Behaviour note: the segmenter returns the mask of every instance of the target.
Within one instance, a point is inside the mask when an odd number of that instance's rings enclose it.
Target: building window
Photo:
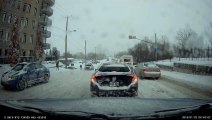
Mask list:
[[[23,50],[22,55],[22,56],[26,56],[26,51]]]
[[[30,38],[30,43],[33,43],[33,35],[31,35]]]
[[[2,49],[0,49],[0,56],[2,56]]]
[[[8,18],[8,23],[11,23],[12,17],[12,16],[11,14]]]
[[[16,1],[17,0],[13,0],[12,3],[12,7],[15,7]]]
[[[34,11],[34,16],[36,16],[37,12],[37,8],[35,8]]]
[[[5,35],[5,41],[8,41],[9,39],[9,32],[7,31]]]
[[[21,6],[21,2],[18,2],[17,9],[19,10]]]
[[[23,12],[27,11],[26,10],[27,5],[25,3],[23,7]]]
[[[28,25],[28,17],[27,19],[26,17],[24,26],[27,27]]]
[[[23,12],[25,12],[25,11],[29,13],[31,8],[31,5],[27,4],[24,4],[23,8]]]
[[[1,30],[0,33],[0,39],[4,38],[3,37],[3,30]]]
[[[21,27],[27,27],[28,25],[28,18],[21,18]]]
[[[21,27],[24,27],[25,26],[25,22],[24,18],[21,18]]]
[[[23,34],[21,40],[22,43],[26,43],[26,34]]]
[[[30,56],[33,56],[33,50],[30,50]]]
[[[35,20],[33,20],[32,23],[32,28],[35,29]]]
[[[2,21],[4,22],[6,18],[6,12],[3,13]]]
[[[8,54],[8,50],[6,48],[5,50],[5,56],[9,55]]]
[[[30,13],[31,8],[31,4],[30,6],[28,3],[26,12]]]

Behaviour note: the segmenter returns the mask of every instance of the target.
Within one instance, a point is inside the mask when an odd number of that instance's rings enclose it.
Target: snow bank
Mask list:
[[[161,72],[162,77],[169,78],[167,79],[186,85],[184,86],[189,86],[189,87],[198,89],[209,93],[212,94],[212,80],[212,76],[196,75],[183,73],[170,71],[161,70],[162,74]]]

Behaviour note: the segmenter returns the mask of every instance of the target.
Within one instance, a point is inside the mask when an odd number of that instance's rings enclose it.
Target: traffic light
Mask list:
[[[136,39],[136,36],[129,35],[129,39]]]

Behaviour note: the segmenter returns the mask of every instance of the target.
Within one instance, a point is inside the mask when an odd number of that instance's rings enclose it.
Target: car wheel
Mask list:
[[[27,83],[25,79],[21,79],[20,82],[19,80],[16,86],[17,89],[19,90],[23,90],[27,87]]]
[[[46,84],[49,80],[49,76],[48,75],[44,75],[44,81]]]
[[[157,80],[160,78],[158,77],[154,78]]]

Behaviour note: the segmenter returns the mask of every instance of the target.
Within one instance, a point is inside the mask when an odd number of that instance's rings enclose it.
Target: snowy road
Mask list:
[[[90,90],[89,92],[90,86],[89,85],[91,75],[94,71],[87,71],[76,69],[77,70],[72,70],[60,69],[60,71],[55,71],[55,69],[51,67],[51,77],[49,83],[42,84],[38,85],[28,88],[23,91],[15,91],[5,90],[1,85],[0,88],[0,99],[8,99],[12,100],[19,99],[34,99],[55,98],[83,98],[90,97]],[[212,96],[207,96],[202,93],[200,93],[197,91],[190,90],[181,86],[176,85],[170,82],[169,82],[163,78],[158,79],[160,80],[155,80],[149,79],[139,80],[139,93],[138,97],[145,98],[194,98],[211,99],[212,97]]]

